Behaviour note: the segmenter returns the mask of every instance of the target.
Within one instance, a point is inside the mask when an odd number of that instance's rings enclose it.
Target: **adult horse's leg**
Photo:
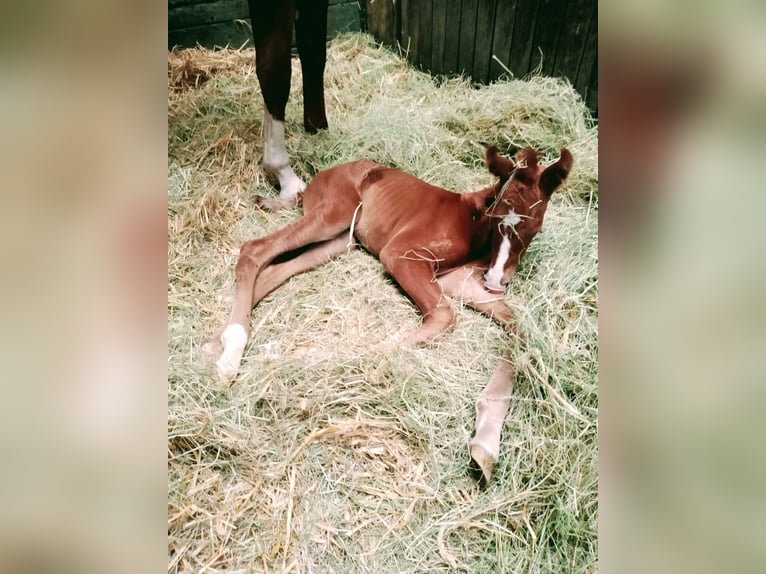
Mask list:
[[[489,482],[493,473],[494,465],[499,456],[500,437],[505,418],[508,412],[513,385],[513,369],[510,363],[503,361],[499,367],[492,376],[489,382],[476,399],[476,432],[474,437],[469,443],[469,451],[471,458],[479,468],[485,482]]]
[[[326,60],[327,17],[328,7],[328,0],[296,0],[296,7],[295,24],[297,48],[301,63],[303,79],[304,111],[304,126],[307,131],[312,133],[328,127],[325,109],[323,76]]]
[[[249,0],[250,12],[256,52],[256,71],[265,103],[264,118],[264,140],[263,167],[277,176],[280,184],[280,198],[286,200],[292,199],[305,189],[305,183],[298,178],[290,166],[284,140],[285,134],[285,111],[290,89],[291,71],[291,49],[294,12],[294,0],[276,2],[268,0]]]

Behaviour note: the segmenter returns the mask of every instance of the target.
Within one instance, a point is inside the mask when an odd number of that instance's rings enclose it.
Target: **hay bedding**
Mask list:
[[[497,142],[505,151],[530,144],[552,161],[566,144],[577,160],[566,189],[557,193],[547,213],[544,232],[535,240],[506,296],[516,313],[522,339],[510,338],[488,319],[459,305],[456,331],[426,349],[380,354],[370,348],[384,338],[413,328],[421,321],[416,309],[385,275],[379,262],[361,250],[348,253],[316,271],[291,279],[256,308],[240,377],[231,386],[220,384],[200,348],[228,316],[233,292],[233,266],[241,242],[280,228],[301,215],[298,210],[269,214],[252,207],[254,194],[276,194],[260,167],[262,106],[251,52],[191,50],[169,54],[169,363],[168,524],[170,572],[427,572],[459,570],[474,572],[592,572],[597,568],[597,131],[570,85],[540,76],[476,89],[463,80],[436,81],[361,34],[334,39],[329,48],[326,83],[330,131],[313,136],[303,134],[299,64],[293,61],[293,88],[287,116],[288,146],[297,173],[307,179],[319,170],[363,156],[458,191],[472,191],[492,181],[482,164],[484,145]],[[466,473],[467,443],[473,430],[475,398],[508,348],[517,363],[516,384],[493,483],[482,491]]]

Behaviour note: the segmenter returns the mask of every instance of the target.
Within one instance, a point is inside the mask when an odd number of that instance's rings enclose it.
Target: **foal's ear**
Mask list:
[[[486,149],[485,162],[489,171],[496,176],[503,180],[507,179],[510,175],[513,169],[513,163],[509,160],[499,154],[498,146],[494,145]]]
[[[546,197],[550,197],[552,194],[566,179],[570,172],[573,164],[573,156],[566,148],[562,148],[560,152],[560,157],[558,161],[543,170],[540,176],[539,183],[540,190]]]
[[[518,154],[519,164],[521,168],[530,168],[535,169],[538,165],[538,158],[537,153],[534,149],[530,147],[526,147],[523,151]]]

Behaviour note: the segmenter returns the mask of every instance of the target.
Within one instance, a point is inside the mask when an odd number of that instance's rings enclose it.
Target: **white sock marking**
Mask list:
[[[285,131],[284,122],[277,120],[266,110],[264,110],[264,150],[263,163],[265,168],[275,170],[289,164],[289,157],[286,150],[284,141]]]
[[[294,172],[289,164],[289,158],[285,145],[285,129],[284,122],[275,119],[268,111],[264,109],[264,146],[263,165],[265,169],[275,174],[280,182],[280,199],[289,200],[294,198],[305,189],[306,185]]]
[[[219,375],[228,380],[232,380],[236,375],[239,369],[247,340],[248,336],[245,329],[241,324],[234,324],[228,325],[221,336],[221,340],[223,347],[223,352],[216,364],[218,368]]]

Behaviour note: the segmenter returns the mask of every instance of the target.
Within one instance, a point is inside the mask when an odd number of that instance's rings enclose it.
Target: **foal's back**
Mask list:
[[[463,259],[471,247],[471,229],[477,225],[477,208],[458,194],[430,184],[402,171],[385,167],[368,160],[359,160],[334,167],[318,173],[304,192],[303,203],[305,216],[331,219],[343,212],[348,219],[352,206],[354,218],[348,222],[354,229],[354,235],[367,250],[377,256],[385,245],[395,236],[406,235],[414,246],[440,251],[446,248],[447,252],[439,255],[444,259],[453,259],[449,255],[459,253],[458,259]]]
[[[316,174],[306,188],[303,194],[303,206],[305,215],[315,212],[321,206],[322,210],[326,209],[329,204],[339,204],[344,208],[353,203],[354,209],[361,202],[361,183],[366,173],[381,166],[369,160],[364,159],[343,164],[324,170]]]

